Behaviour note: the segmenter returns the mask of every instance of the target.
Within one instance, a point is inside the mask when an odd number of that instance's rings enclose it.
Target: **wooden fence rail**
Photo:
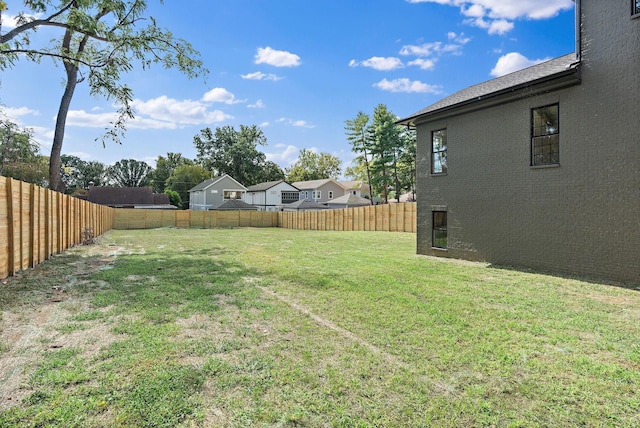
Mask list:
[[[341,209],[331,209],[319,211],[295,212],[278,212],[278,227],[293,229],[335,231],[369,231],[416,232],[416,203],[395,203],[389,204]]]
[[[320,211],[294,212],[238,211],[195,211],[120,209],[115,210],[113,225],[113,229],[148,229],[162,227],[196,228],[271,227],[310,230],[416,232],[416,203],[399,203],[343,209],[331,209]]]
[[[98,205],[27,183],[0,176],[0,278],[11,276],[17,272],[35,266],[53,255],[82,242],[84,233],[97,236],[112,228],[114,208]]]

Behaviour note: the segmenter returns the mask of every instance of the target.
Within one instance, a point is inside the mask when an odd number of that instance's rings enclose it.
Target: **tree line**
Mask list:
[[[150,187],[157,193],[168,193],[174,205],[188,207],[188,190],[209,178],[228,174],[244,185],[248,186],[268,181],[285,180],[290,182],[326,178],[338,178],[342,172],[340,159],[328,153],[319,153],[306,149],[301,150],[299,157],[291,167],[284,170],[277,164],[268,160],[260,148],[268,144],[260,127],[240,125],[239,129],[229,126],[217,127],[214,132],[208,127],[192,138],[197,154],[193,160],[178,153],[170,152],[155,159],[155,168],[143,161],[132,159],[123,159],[109,166],[97,161],[85,161],[74,155],[62,154],[60,161],[60,175],[65,193],[75,195],[87,194],[88,185],[124,187]],[[39,147],[29,129],[22,129],[7,119],[0,121],[0,174],[44,187],[49,187],[48,158],[39,153]]]

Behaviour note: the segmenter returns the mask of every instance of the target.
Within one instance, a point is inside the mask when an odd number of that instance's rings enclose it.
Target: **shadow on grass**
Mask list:
[[[490,264],[487,267],[491,269],[516,271],[517,272],[532,274],[543,275],[570,280],[585,282],[591,284],[612,286],[626,289],[634,291],[640,291],[640,282],[620,281],[591,277],[583,275],[578,275],[569,273],[550,270],[528,268],[510,265]]]

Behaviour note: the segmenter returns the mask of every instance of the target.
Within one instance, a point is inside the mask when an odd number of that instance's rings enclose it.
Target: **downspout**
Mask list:
[[[576,61],[581,61],[581,21],[582,23],[581,16],[581,0],[575,0],[575,39],[576,45],[575,47]]]

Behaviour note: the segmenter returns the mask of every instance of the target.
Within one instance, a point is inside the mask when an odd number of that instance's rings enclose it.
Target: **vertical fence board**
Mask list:
[[[7,178],[0,176],[0,278],[4,278],[10,274],[10,268],[9,267],[12,262],[12,248],[10,244],[12,237],[10,225],[11,219],[11,209],[10,198],[11,186]]]

